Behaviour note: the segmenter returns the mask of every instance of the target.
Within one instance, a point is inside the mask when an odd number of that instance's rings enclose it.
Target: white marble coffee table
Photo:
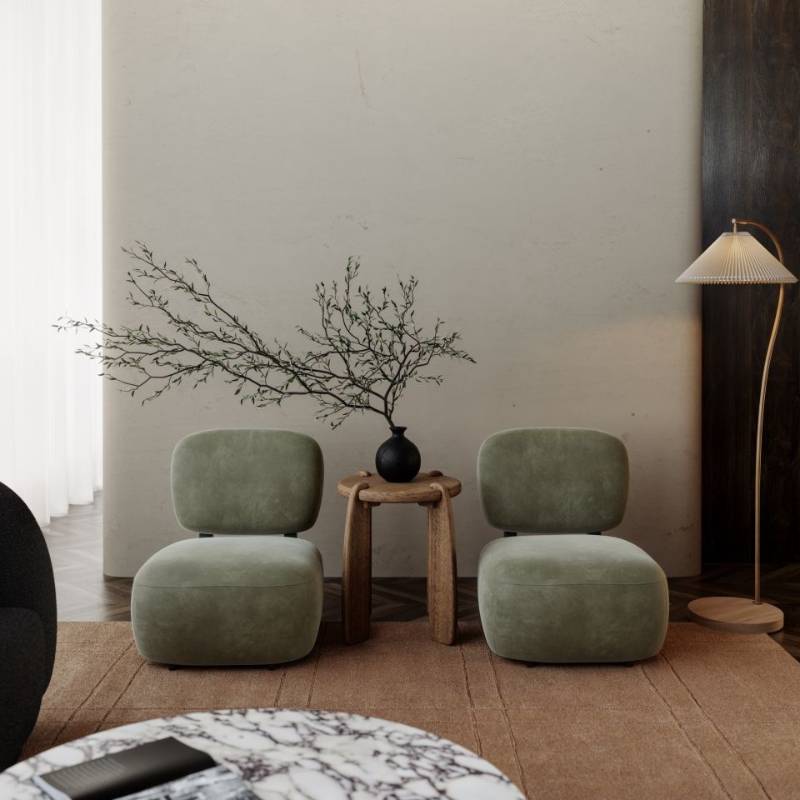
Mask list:
[[[32,776],[170,735],[206,752],[244,777],[262,800],[364,800],[376,798],[479,800],[524,800],[524,796],[498,769],[465,748],[421,730],[385,720],[342,713],[310,710],[250,709],[191,713],[169,718],[150,720],[103,731],[54,748],[17,764],[0,775],[0,797],[18,800],[40,799],[46,796],[31,782]]]

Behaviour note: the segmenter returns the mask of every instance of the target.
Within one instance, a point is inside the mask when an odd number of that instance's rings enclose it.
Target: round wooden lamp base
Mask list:
[[[782,630],[784,623],[784,615],[781,609],[767,603],[755,603],[752,599],[736,597],[706,597],[694,600],[688,604],[689,616],[693,621],[715,629],[739,633],[770,633]]]

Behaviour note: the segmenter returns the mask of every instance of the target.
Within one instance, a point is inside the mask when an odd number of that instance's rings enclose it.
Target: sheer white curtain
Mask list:
[[[68,505],[90,503],[101,482],[101,428],[100,381],[96,364],[74,354],[76,335],[57,332],[51,326],[60,315],[101,317],[101,275],[100,0],[0,0],[0,313],[0,478],[27,502],[41,524],[67,511]]]

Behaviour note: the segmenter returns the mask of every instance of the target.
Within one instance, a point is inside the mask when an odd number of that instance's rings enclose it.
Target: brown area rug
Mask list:
[[[144,719],[195,710],[229,707],[307,707],[356,712],[390,719],[427,729],[474,750],[506,772],[531,798],[613,800],[800,798],[800,665],[769,637],[722,634],[688,623],[672,624],[661,656],[636,666],[531,666],[494,657],[488,650],[477,625],[461,624],[460,645],[449,647],[430,641],[426,622],[373,623],[371,640],[356,646],[343,645],[338,625],[326,625],[314,653],[302,662],[279,669],[170,669],[145,662],[136,652],[128,622],[61,623],[55,673],[38,723],[25,751],[25,756],[94,731]]]

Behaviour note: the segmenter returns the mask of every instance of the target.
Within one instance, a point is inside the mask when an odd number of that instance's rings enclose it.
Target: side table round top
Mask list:
[[[31,780],[33,775],[80,763],[170,735],[204,752],[242,776],[257,796],[276,800],[302,797],[317,800],[357,798],[452,798],[456,800],[524,800],[523,796],[497,768],[459,745],[419,729],[373,717],[314,710],[250,709],[190,713],[175,717],[150,720],[100,732],[54,748],[17,764],[0,775],[0,797],[18,800],[40,800],[46,796]]]
[[[359,500],[370,503],[434,503],[442,497],[436,484],[441,485],[447,492],[450,497],[456,497],[461,491],[461,481],[437,471],[429,472],[420,472],[411,482],[397,483],[388,482],[378,475],[362,472],[344,478],[337,483],[337,490],[340,495],[349,497],[353,488],[361,482],[369,485],[359,490]]]

